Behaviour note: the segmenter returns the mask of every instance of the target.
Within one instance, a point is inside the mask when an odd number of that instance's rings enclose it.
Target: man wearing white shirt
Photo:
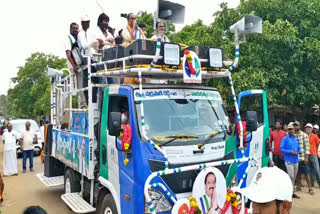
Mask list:
[[[96,35],[94,35],[90,28],[90,20],[88,16],[86,15],[85,15],[81,17],[81,23],[82,29],[79,31],[78,36],[78,41],[77,39],[78,45],[81,49],[81,53],[86,62],[87,62],[87,58],[89,54],[88,46],[92,41],[96,40]]]
[[[113,35],[109,32],[109,17],[104,13],[103,13],[98,17],[97,28],[98,26],[97,33],[97,39],[99,42],[99,48],[110,48],[112,43],[113,45],[114,43],[114,39]]]
[[[18,175],[17,166],[16,144],[16,142],[19,138],[18,133],[14,130],[12,130],[12,124],[10,123],[8,123],[7,128],[7,130],[3,135],[4,151],[3,162],[4,176],[13,175]]]
[[[23,173],[27,172],[26,171],[26,161],[28,157],[29,159],[29,165],[30,171],[33,171],[33,159],[34,147],[33,145],[36,141],[37,137],[30,127],[31,127],[31,124],[28,120],[25,125],[26,128],[24,132],[21,134],[20,139],[20,148],[23,152]]]
[[[157,22],[156,25],[156,31],[155,29],[154,34],[151,39],[153,40],[157,40],[158,37],[160,37],[162,42],[170,42],[170,41],[165,34],[165,27],[163,22]]]

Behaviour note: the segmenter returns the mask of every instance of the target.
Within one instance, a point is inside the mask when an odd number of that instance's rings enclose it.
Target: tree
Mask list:
[[[16,83],[15,87],[13,89],[9,89],[8,94],[8,111],[10,117],[21,118],[28,118],[35,119],[39,116],[49,115],[50,109],[50,81],[45,72],[47,66],[54,68],[59,69],[66,67],[66,60],[57,57],[52,55],[47,55],[43,53],[35,53],[31,55],[31,57],[27,58],[24,66],[20,67],[17,77],[11,79]]]
[[[0,94],[0,116],[6,117],[7,113],[7,96],[6,96],[2,94],[1,96]]]
[[[320,84],[319,80],[320,78],[320,28],[319,24],[320,17],[317,12],[320,8],[320,0],[310,1],[304,1],[294,0],[290,1],[278,0],[242,0],[240,5],[235,9],[228,8],[226,2],[220,5],[221,10],[213,14],[215,19],[211,25],[207,26],[200,21],[198,21],[192,25],[184,27],[181,31],[177,33],[177,41],[183,43],[190,45],[204,45],[224,48],[225,54],[225,58],[234,59],[234,35],[230,33],[229,27],[245,15],[250,14],[262,17],[263,21],[263,35],[247,35],[247,43],[240,45],[240,63],[238,68],[234,71],[233,76],[234,84],[236,92],[250,89],[261,88],[267,91],[269,104],[281,104],[289,107],[295,110],[310,110],[313,105],[320,103],[320,95],[318,91]],[[211,80],[204,83],[217,88],[222,92],[222,96],[227,99],[229,105],[233,104],[230,93],[227,80]]]

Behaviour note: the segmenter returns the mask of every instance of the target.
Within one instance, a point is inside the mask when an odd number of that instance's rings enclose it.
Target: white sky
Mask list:
[[[80,18],[82,14],[88,14],[91,20],[91,27],[95,27],[98,15],[102,12],[95,0],[1,0],[0,5],[0,17],[2,29],[0,33],[0,94],[6,94],[10,86],[10,78],[15,77],[18,71],[18,66],[23,66],[26,58],[30,57],[32,53],[41,52],[48,54],[53,54],[60,57],[65,57],[64,46],[64,40],[69,31],[69,26],[71,22],[77,22],[80,26]],[[104,9],[106,14],[110,17],[110,26],[114,27],[118,30],[122,28],[126,25],[126,20],[120,17],[120,13],[147,11],[153,13],[156,9],[157,0],[98,0]],[[209,24],[213,22],[212,14],[219,9],[220,2],[228,2],[229,7],[237,7],[241,0],[181,0],[178,2],[185,5],[186,9],[185,20],[185,24],[191,24],[198,19],[202,19],[205,24]],[[176,26],[179,29],[183,26]]]

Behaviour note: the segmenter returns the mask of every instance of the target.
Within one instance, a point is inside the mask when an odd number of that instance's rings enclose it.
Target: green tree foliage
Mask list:
[[[1,96],[0,94],[0,116],[6,117],[7,113],[7,96],[6,96],[2,94]]]
[[[20,67],[17,77],[12,79],[16,84],[14,88],[8,91],[8,111],[10,117],[21,118],[31,118],[35,119],[39,116],[48,115],[50,111],[50,81],[45,72],[47,66],[54,68],[59,69],[66,67],[66,60],[57,57],[52,55],[48,55],[41,53],[35,53],[31,55],[31,57],[27,58],[24,66]]]
[[[320,17],[317,12],[320,8],[320,0],[308,1],[293,0],[289,1],[279,0],[243,0],[236,10],[228,8],[226,3],[220,4],[221,10],[213,14],[215,19],[211,25],[207,26],[200,21],[195,22],[193,25],[185,26],[181,31],[177,33],[177,41],[183,43],[190,45],[204,45],[224,48],[225,54],[225,58],[234,59],[234,35],[230,33],[229,27],[245,15],[250,14],[262,17],[263,21],[263,35],[247,35],[247,43],[241,44],[240,49],[240,63],[238,68],[234,71],[233,76],[234,84],[236,92],[251,89],[266,89],[268,96],[269,104],[282,104],[295,109],[300,108],[310,108],[315,104],[320,104],[320,96],[319,92],[320,84],[319,80],[320,78],[320,27],[319,23]],[[204,83],[208,85],[216,87],[222,92],[223,97],[227,99],[229,104],[231,104],[230,90],[228,86],[228,80],[211,80]]]

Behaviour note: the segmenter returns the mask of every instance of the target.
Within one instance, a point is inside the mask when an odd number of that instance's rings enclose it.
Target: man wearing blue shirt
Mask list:
[[[288,126],[288,135],[284,137],[281,141],[280,151],[284,154],[284,159],[287,171],[288,174],[292,182],[293,186],[294,187],[297,174],[298,170],[298,155],[300,152],[300,147],[298,139],[294,135],[294,127],[291,123]],[[293,194],[293,198],[301,198],[295,194]]]

